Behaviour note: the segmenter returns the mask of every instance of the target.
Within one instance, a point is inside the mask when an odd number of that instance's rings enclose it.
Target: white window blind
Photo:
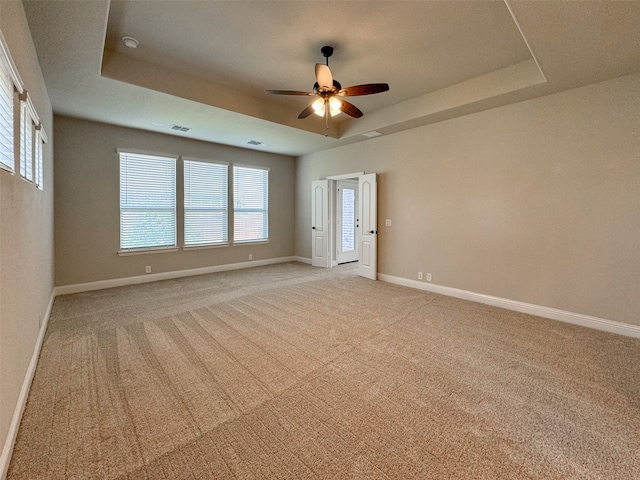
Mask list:
[[[268,240],[268,170],[257,168],[234,166],[233,171],[234,217],[234,242],[243,242]]]
[[[38,188],[42,190],[43,188],[43,147],[42,130],[37,129],[35,134],[34,151],[35,175],[35,181]]]
[[[32,118],[26,101],[21,101],[21,119],[20,142],[20,172],[23,177],[30,181],[33,181],[33,135],[34,127]]]
[[[184,246],[212,245],[226,243],[228,239],[228,215],[227,211],[228,197],[228,166],[224,164],[206,162],[184,159]]]
[[[168,248],[177,246],[176,237],[176,158],[126,152],[120,152],[120,251],[139,249]]]
[[[10,171],[14,171],[14,130],[13,107],[14,96],[13,89],[13,82],[4,64],[0,58],[0,167],[4,168]]]

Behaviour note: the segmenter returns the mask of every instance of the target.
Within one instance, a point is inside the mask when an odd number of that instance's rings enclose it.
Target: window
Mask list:
[[[15,168],[15,157],[14,146],[16,130],[14,118],[14,88],[20,94],[24,93],[22,81],[15,65],[9,51],[8,46],[0,30],[0,168],[13,172]]]
[[[233,166],[234,221],[234,242],[244,242],[268,240],[268,169]]]
[[[176,157],[170,157],[119,151],[120,161],[120,251],[177,247],[176,236]]]
[[[184,246],[197,246],[221,244],[228,242],[228,216],[227,212],[228,196],[228,165],[185,159],[184,164]]]
[[[34,123],[29,104],[28,97],[24,96],[24,100],[21,99],[21,118],[20,141],[20,173],[27,181],[34,181],[33,170],[33,141]]]
[[[42,190],[44,185],[43,180],[43,171],[44,167],[43,162],[43,143],[46,143],[47,138],[41,125],[36,127],[36,131],[34,147],[34,154],[35,176],[35,182],[38,188]]]
[[[13,107],[14,98],[13,87],[13,82],[3,61],[0,57],[0,167],[12,171],[14,170],[14,130]]]

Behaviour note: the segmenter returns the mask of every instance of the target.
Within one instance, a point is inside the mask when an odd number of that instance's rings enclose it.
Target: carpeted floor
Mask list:
[[[640,479],[640,341],[358,277],[350,265],[327,270],[292,263],[57,297],[9,470],[8,479],[267,479],[274,478],[307,479]]]

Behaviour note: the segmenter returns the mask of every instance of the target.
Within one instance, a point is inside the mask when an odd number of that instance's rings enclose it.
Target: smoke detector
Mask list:
[[[132,37],[128,36],[125,36],[121,38],[126,47],[133,49],[137,48],[139,45],[139,41]]]

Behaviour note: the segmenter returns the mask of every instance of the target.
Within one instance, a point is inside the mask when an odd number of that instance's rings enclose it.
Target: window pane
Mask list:
[[[350,188],[342,188],[342,251],[346,252],[355,250],[355,190]]]
[[[205,245],[223,243],[227,243],[227,214],[226,210],[222,212],[208,211],[193,211],[185,210],[185,245],[193,246],[196,245]]]
[[[233,180],[234,192],[234,242],[265,240],[268,239],[268,170],[254,168],[234,166],[234,176]]]
[[[228,219],[227,215],[228,183],[228,165],[190,160],[184,160],[184,196],[185,216],[184,220],[185,232],[184,244],[188,246],[217,244],[226,243],[228,239],[227,232]]]
[[[267,235],[265,234],[266,226],[266,215],[262,212],[246,212],[236,211],[234,215],[234,241],[246,241],[266,239]]]
[[[175,158],[120,152],[120,246],[122,250],[139,248],[162,247],[176,246],[176,163]]]

